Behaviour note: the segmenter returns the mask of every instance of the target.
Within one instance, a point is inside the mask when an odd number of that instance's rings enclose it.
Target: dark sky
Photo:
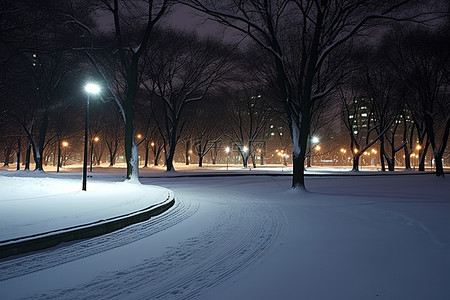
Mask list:
[[[170,14],[162,18],[162,24],[166,24],[172,27],[188,31],[196,31],[201,36],[207,36],[211,35],[220,39],[223,38],[230,41],[238,39],[233,37],[237,34],[229,30],[225,30],[224,26],[222,26],[211,20],[207,20],[206,16],[201,16],[194,10],[186,6],[179,5],[175,5],[172,9]],[[111,30],[113,22],[112,20],[112,16],[108,14],[98,13],[100,27],[106,30]]]

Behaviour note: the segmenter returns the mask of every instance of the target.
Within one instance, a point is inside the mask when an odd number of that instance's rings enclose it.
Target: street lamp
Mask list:
[[[94,155],[93,156],[94,148],[94,142],[98,143],[97,142],[99,141],[99,137],[95,137],[91,143],[90,158],[90,170],[88,171],[92,172],[93,163]]]
[[[84,88],[87,94],[86,108],[85,125],[84,151],[83,169],[82,188],[83,191],[86,191],[87,165],[88,140],[89,118],[89,108],[90,94],[97,95],[100,91],[100,87],[97,85],[92,83],[88,83]]]
[[[228,169],[229,159],[230,147],[226,147],[225,152],[226,150],[227,156],[227,171]]]
[[[65,148],[66,147],[69,145],[67,141],[62,141],[60,145],[58,145],[58,155],[57,168],[56,172],[59,173],[60,167],[62,166],[61,155],[61,146]],[[63,154],[64,156],[64,153]]]

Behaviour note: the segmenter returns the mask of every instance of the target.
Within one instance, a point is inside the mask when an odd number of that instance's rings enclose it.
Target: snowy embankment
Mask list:
[[[81,179],[70,179],[52,174],[18,171],[20,172],[0,172],[0,179],[0,241],[12,239],[99,221],[137,211],[162,202],[167,199],[169,190],[160,187],[127,183],[122,181],[116,182],[109,182],[102,180],[89,179],[87,191],[81,191]]]
[[[450,185],[450,181],[430,175],[400,176],[306,178],[310,193],[289,191],[290,178],[269,176],[212,178],[142,178],[141,183],[162,186],[173,190],[177,197],[175,206],[160,216],[113,233],[21,257],[0,261],[0,294],[7,299],[25,298],[36,299],[314,299],[390,299],[395,300],[450,299]]]

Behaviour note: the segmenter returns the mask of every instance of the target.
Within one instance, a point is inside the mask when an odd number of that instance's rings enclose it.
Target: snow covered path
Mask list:
[[[275,245],[285,227],[285,220],[280,210],[264,203],[227,189],[221,191],[217,188],[229,185],[220,181],[199,189],[196,180],[188,183],[185,178],[182,185],[171,184],[168,188],[175,188],[175,194],[179,195],[175,207],[161,215],[111,234],[51,250],[0,263],[0,291],[9,299],[19,298],[60,299],[86,298],[105,299],[141,298],[188,299],[195,297],[212,287],[220,285],[251,266]],[[19,288],[27,285],[27,289]]]
[[[5,299],[216,299],[367,299],[416,300],[423,299],[450,300],[450,178],[437,178],[432,175],[400,176],[307,178],[307,183],[312,193],[289,192],[289,177],[146,178],[141,180],[144,184],[158,185],[173,190],[178,199],[175,206],[164,214],[114,233],[11,260],[0,261],[0,295]]]

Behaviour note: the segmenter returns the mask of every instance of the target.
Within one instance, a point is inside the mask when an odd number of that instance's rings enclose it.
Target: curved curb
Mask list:
[[[166,211],[175,204],[175,199],[172,193],[169,193],[167,199],[162,202],[137,211],[114,217],[90,223],[33,235],[8,240],[0,241],[0,259],[14,255],[26,253],[52,247],[61,243],[98,236],[118,230],[133,224],[145,221]]]

